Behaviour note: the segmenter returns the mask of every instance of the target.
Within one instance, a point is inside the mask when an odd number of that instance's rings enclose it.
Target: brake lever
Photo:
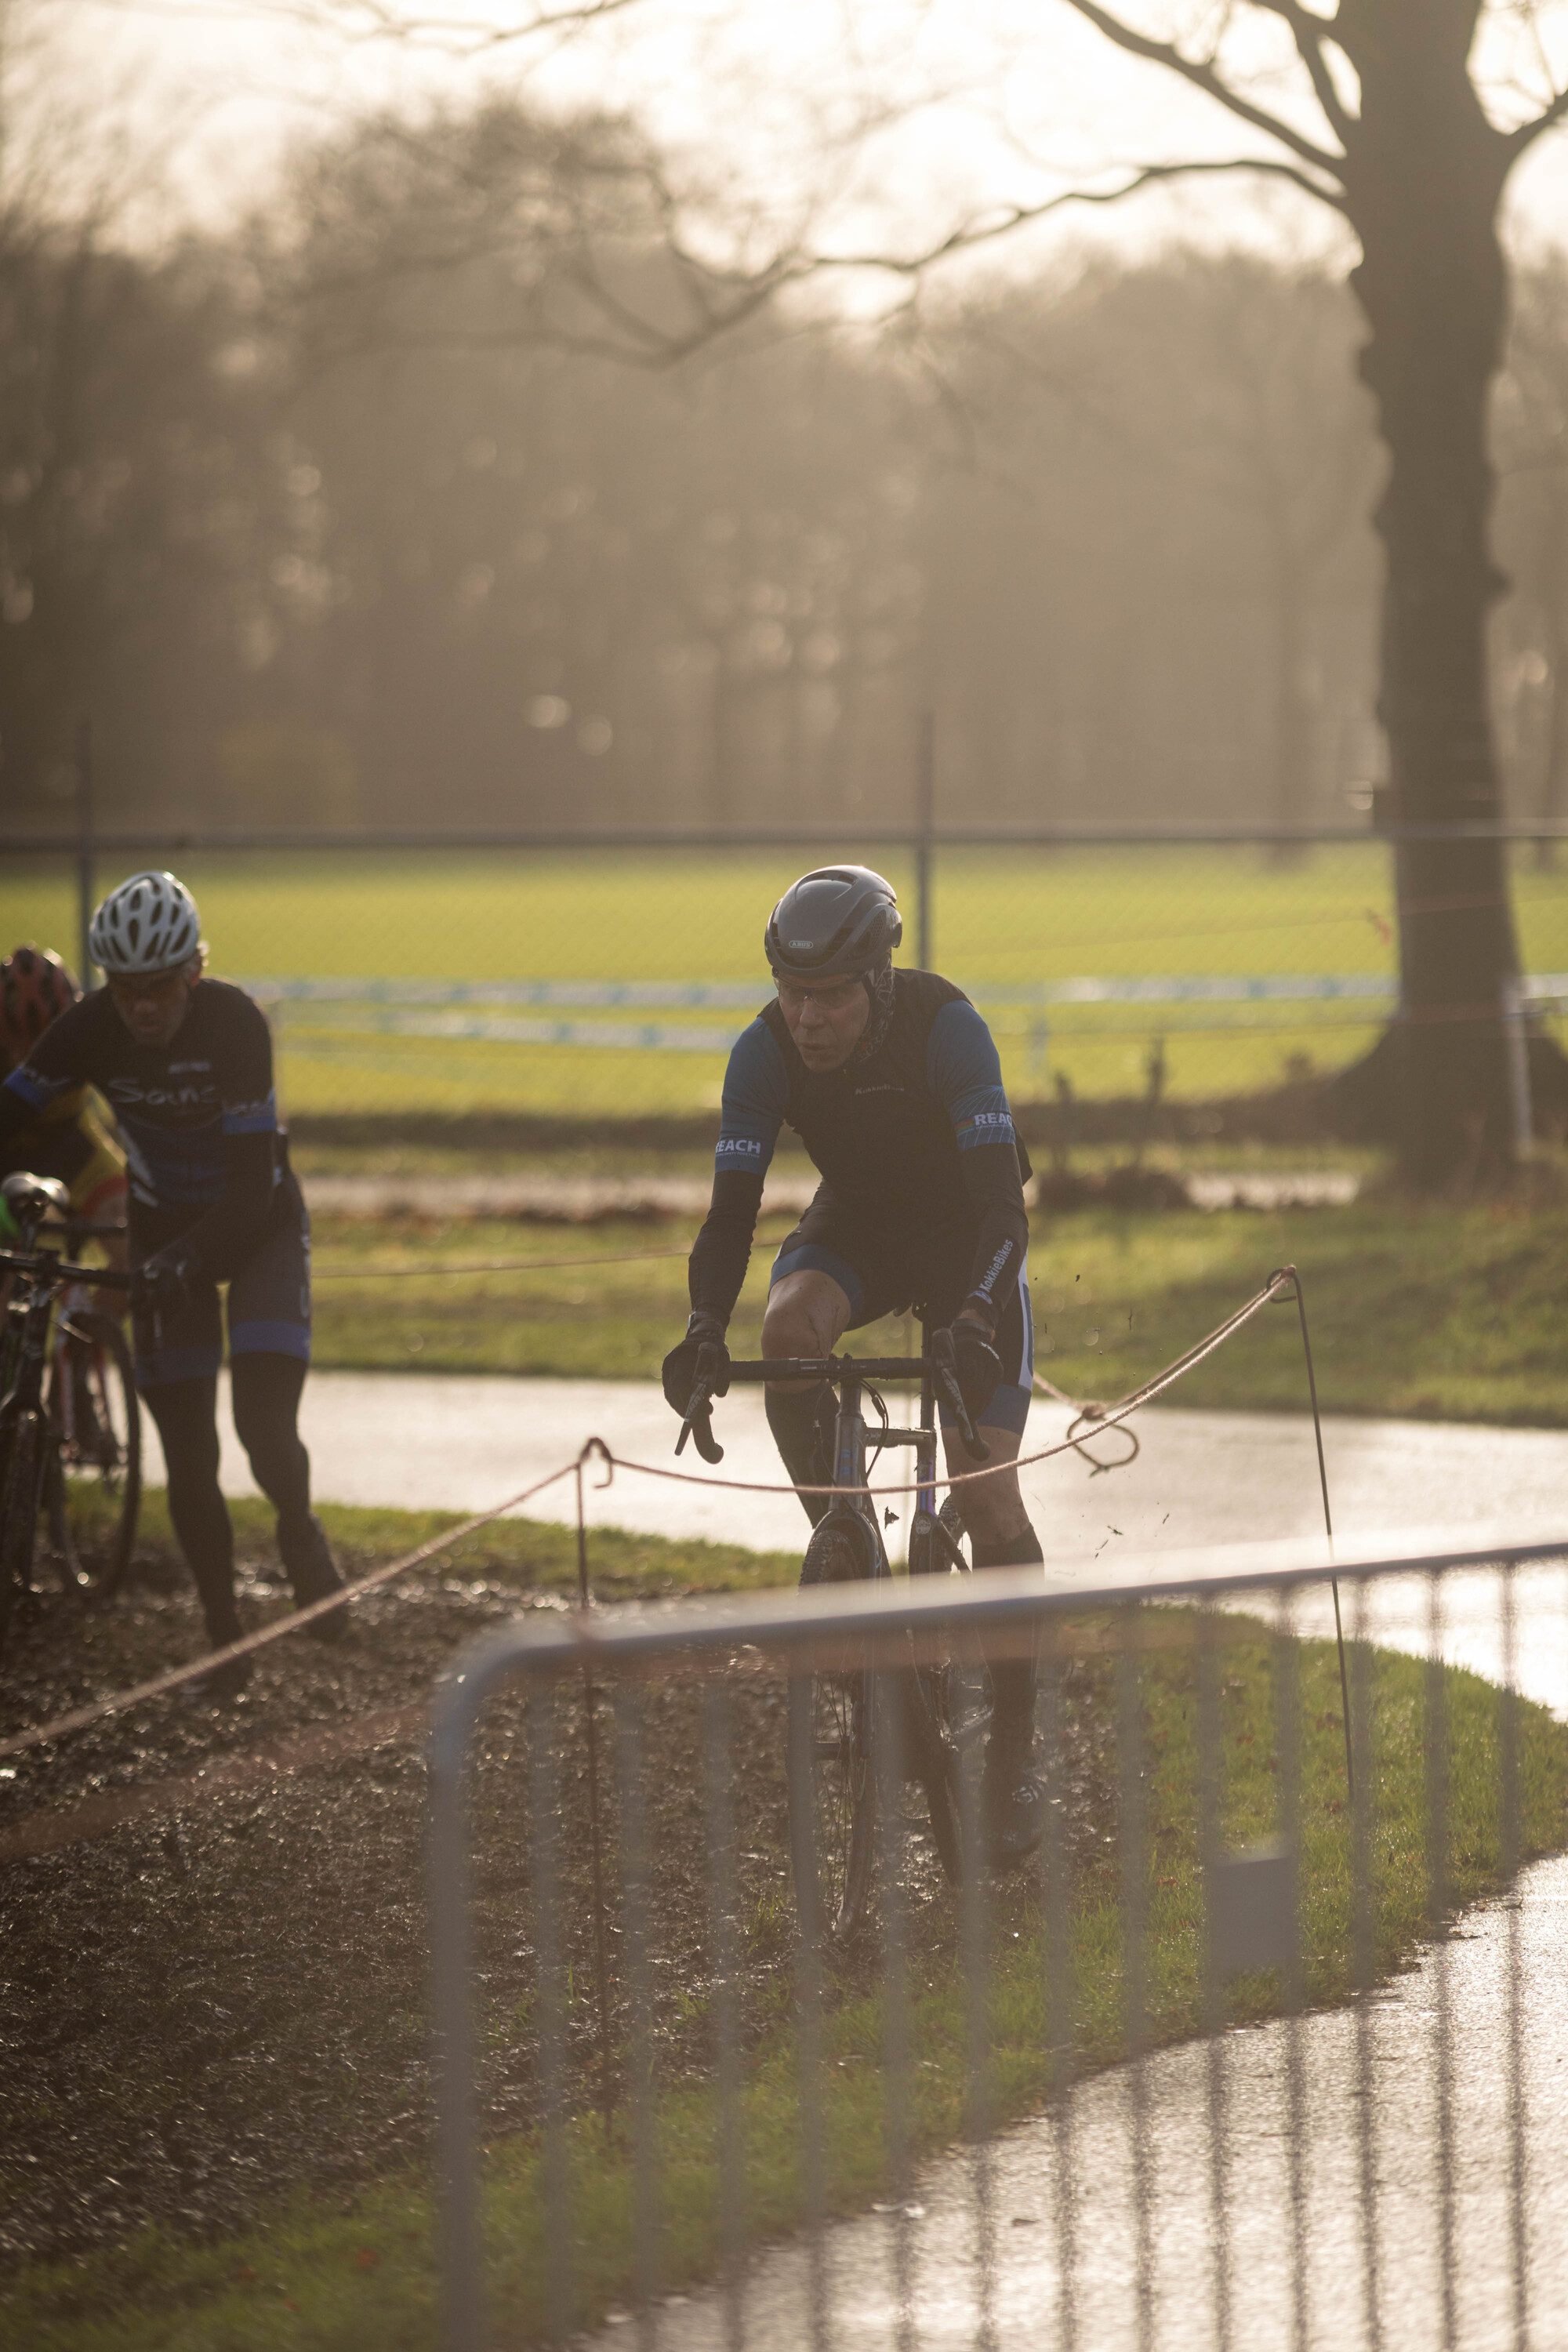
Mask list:
[[[991,1458],[991,1449],[984,1441],[980,1440],[960,1395],[954,1391],[953,1400],[958,1419],[961,1437],[967,1454],[973,1461],[984,1462]]]
[[[723,1449],[713,1436],[711,1416],[712,1390],[706,1381],[699,1380],[693,1387],[688,1407],[674,1450],[678,1457],[683,1453],[689,1438],[694,1438],[699,1454],[707,1463],[715,1464],[723,1459]]]
[[[722,1378],[723,1354],[707,1341],[699,1349],[697,1372],[675,1450],[678,1457],[683,1451],[689,1437],[693,1437],[700,1458],[713,1465],[724,1459],[724,1450],[712,1434],[711,1404],[714,1395],[727,1392],[727,1381]]]
[[[699,1454],[709,1465],[717,1465],[724,1459],[724,1448],[713,1435],[710,1406],[706,1405],[691,1419],[690,1429]]]
[[[991,1458],[991,1448],[979,1439],[963,1396],[957,1377],[951,1334],[944,1328],[933,1334],[931,1350],[934,1368],[954,1413],[965,1452],[972,1460],[984,1463]]]

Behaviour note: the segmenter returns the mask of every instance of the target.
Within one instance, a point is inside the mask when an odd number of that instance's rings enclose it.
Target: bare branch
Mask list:
[[[795,279],[829,270],[878,269],[900,275],[914,275],[952,256],[993,242],[1070,204],[1102,205],[1116,203],[1147,186],[1184,176],[1250,173],[1282,178],[1341,213],[1347,211],[1344,196],[1296,167],[1274,159],[1240,157],[1220,161],[1193,161],[1142,166],[1121,185],[1106,191],[1067,190],[1035,205],[1016,205],[981,226],[961,226],[918,256],[900,257],[885,255],[823,255],[797,264],[775,265],[778,278]]]
[[[1320,105],[1335,135],[1349,148],[1359,124],[1342,101],[1322,50],[1324,34],[1332,30],[1331,24],[1304,9],[1298,0],[1256,0],[1256,5],[1281,17],[1289,27],[1301,60],[1310,77]]]
[[[536,0],[513,22],[498,23],[489,17],[434,17],[398,0],[252,0],[258,14],[315,32],[329,32],[351,43],[398,42],[465,58],[552,36],[571,37],[639,4],[632,0]],[[205,19],[213,15],[212,0],[100,0],[100,4],[132,14],[174,20]]]
[[[925,250],[912,255],[783,252],[752,276],[725,278],[670,235],[666,247],[667,257],[683,273],[697,318],[685,331],[673,331],[640,315],[605,284],[584,242],[567,272],[571,284],[616,331],[604,336],[573,330],[538,310],[531,320],[479,331],[378,330],[378,346],[403,349],[453,347],[499,350],[539,343],[586,356],[613,358],[658,370],[674,368],[758,317],[781,293],[832,273],[868,270],[913,279],[947,258],[981,248],[1071,204],[1109,205],[1152,185],[1184,176],[1251,173],[1284,179],[1342,214],[1345,199],[1291,165],[1271,158],[1243,158],[1145,165],[1115,190],[1067,190],[1033,206],[1016,205],[981,226],[960,226]],[[441,257],[447,260],[482,258],[493,248],[487,237]],[[338,361],[369,346],[356,338],[333,341],[330,358]],[[408,264],[409,275],[423,274],[430,256]]]
[[[1516,157],[1526,150],[1535,140],[1568,117],[1568,89],[1557,92],[1549,104],[1537,117],[1523,123],[1508,135],[1506,142]]]
[[[1342,175],[1344,158],[1315,144],[1282,121],[1247,100],[1224,81],[1213,65],[1187,58],[1174,45],[1142,35],[1099,5],[1097,0],[1065,0],[1067,4],[1091,23],[1115,45],[1134,55],[1163,65],[1200,89],[1244,121],[1284,144],[1310,167],[1333,178]]]

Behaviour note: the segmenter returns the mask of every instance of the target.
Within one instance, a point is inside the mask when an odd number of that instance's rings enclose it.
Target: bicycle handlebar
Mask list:
[[[711,1408],[713,1400],[735,1381],[778,1382],[794,1380],[839,1381],[847,1378],[867,1381],[921,1380],[930,1372],[952,1409],[966,1454],[974,1461],[988,1461],[991,1450],[978,1436],[957,1381],[951,1336],[943,1329],[932,1333],[931,1357],[858,1359],[830,1355],[822,1358],[742,1360],[731,1360],[723,1387],[719,1386],[718,1350],[706,1344],[699,1350],[697,1373],[675,1451],[679,1457],[690,1436],[703,1459],[712,1465],[723,1459],[723,1450],[712,1434]]]
[[[26,1254],[0,1249],[0,1265],[14,1271],[58,1281],[78,1280],[108,1287],[130,1289],[131,1276],[127,1274],[79,1265],[58,1258],[52,1253]]]
[[[903,1378],[920,1380],[928,1367],[923,1358],[886,1358],[857,1359],[829,1355],[820,1359],[732,1360],[729,1369],[731,1381],[775,1382],[797,1379],[838,1380],[847,1375],[864,1380],[889,1381]]]
[[[125,1223],[97,1223],[71,1218],[64,1221],[48,1221],[39,1229],[46,1232],[58,1232],[89,1238],[123,1238],[129,1230]]]

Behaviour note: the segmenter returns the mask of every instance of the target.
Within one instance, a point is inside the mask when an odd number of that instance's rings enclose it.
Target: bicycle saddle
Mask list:
[[[19,1223],[36,1223],[51,1212],[63,1219],[68,1212],[69,1195],[66,1184],[58,1179],[43,1178],[17,1171],[5,1177],[0,1188],[8,1207]]]

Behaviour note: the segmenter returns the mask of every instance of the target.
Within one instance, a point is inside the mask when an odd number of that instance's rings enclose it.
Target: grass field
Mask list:
[[[767,908],[812,853],[623,853],[195,856],[176,862],[198,897],[216,971],[249,978],[752,982],[766,994],[759,942]],[[979,992],[1082,977],[1393,974],[1394,961],[1389,853],[1372,842],[1317,848],[1294,863],[1272,864],[1259,849],[1202,847],[942,852],[935,865],[933,964]],[[281,1085],[287,1108],[376,1110],[510,1108],[607,1112],[696,1108],[718,1101],[721,1053],[568,1046],[366,1032],[348,1025],[344,1007],[287,1007],[279,1017]],[[1354,1057],[1375,1033],[1355,1003],[1054,1006],[1045,1017],[1019,1006],[989,1010],[1015,1097],[1046,1094],[1058,1070],[1092,1097],[1142,1091],[1152,1038],[1165,1038],[1169,1090],[1191,1098],[1277,1084],[1293,1055],[1330,1068]],[[50,940],[73,954],[78,925],[71,877],[63,866],[15,861],[0,890],[0,936]],[[1568,970],[1568,875],[1538,872],[1521,859],[1515,890],[1525,961],[1531,971]],[[675,1026],[739,1027],[745,1007],[632,1015]],[[889,875],[912,909],[912,876],[892,856]]]
[[[1052,1381],[1079,1396],[1115,1397],[1173,1360],[1289,1260],[1303,1270],[1322,1402],[1327,1411],[1568,1426],[1568,1207],[1484,1202],[1458,1208],[1373,1194],[1348,1208],[1247,1214],[1085,1213],[1054,1223],[1037,1216],[1031,1246],[1038,1362]],[[316,1225],[316,1361],[321,1365],[651,1378],[685,1322],[687,1277],[681,1255],[601,1265],[548,1262],[675,1248],[689,1236],[677,1225],[611,1224],[579,1230],[507,1224],[367,1223],[321,1218]],[[1304,1410],[1305,1382],[1295,1316],[1269,1313],[1187,1379],[1174,1402],[1230,1409]],[[731,1333],[735,1353],[755,1352],[776,1224],[760,1239]],[[405,1275],[405,1268],[536,1257],[540,1273]],[[901,1327],[889,1327],[886,1341],[902,1347]]]

